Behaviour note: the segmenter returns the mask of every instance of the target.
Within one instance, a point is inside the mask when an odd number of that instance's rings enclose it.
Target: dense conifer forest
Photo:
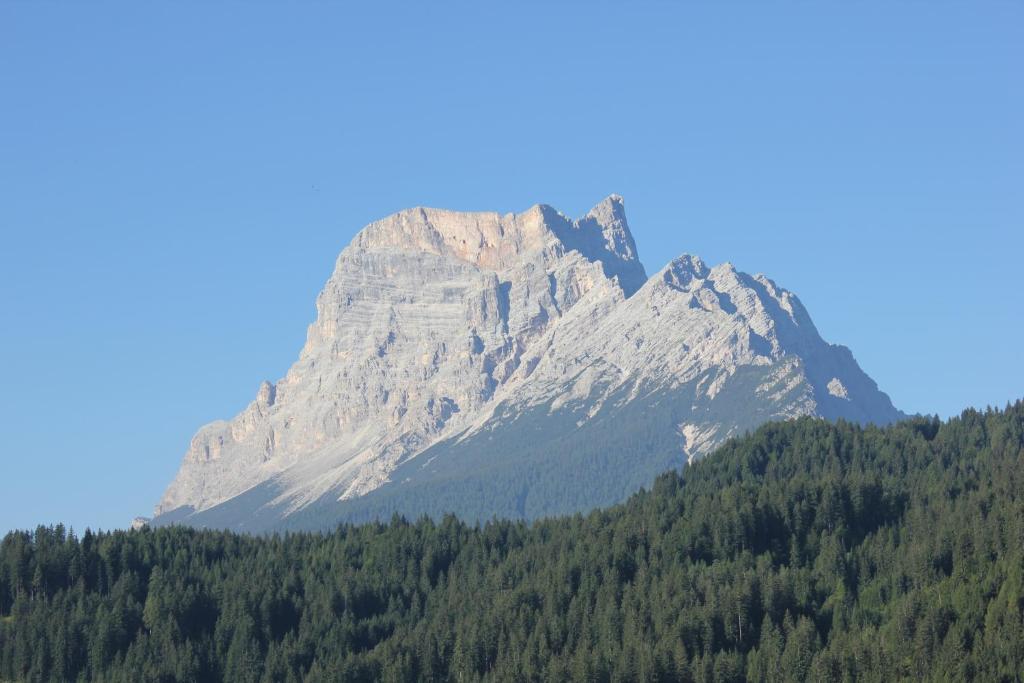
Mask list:
[[[0,680],[206,681],[471,680],[604,681],[963,680],[1020,681],[1024,663],[1024,401],[1000,411],[968,411],[947,422],[918,418],[882,429],[808,419],[766,425],[747,437],[731,441],[701,463],[659,477],[651,489],[614,508],[528,524],[502,521],[472,527],[452,517],[343,526],[330,533],[259,537],[177,528],[77,535],[59,526],[7,534],[0,549]]]

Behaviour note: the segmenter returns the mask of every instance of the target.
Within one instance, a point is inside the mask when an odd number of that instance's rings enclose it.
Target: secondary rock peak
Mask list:
[[[699,256],[688,254],[683,254],[672,261],[664,267],[661,273],[663,280],[667,283],[679,286],[684,286],[694,279],[702,279],[707,277],[710,271]]]
[[[621,286],[627,297],[639,289],[647,279],[645,270],[639,260],[637,248],[627,222],[622,196],[611,194],[592,208],[584,217],[572,223],[571,230],[565,230],[559,236],[568,247],[578,250],[590,259],[600,261],[605,272],[610,277],[617,277]]]
[[[622,196],[614,193],[604,198],[603,200],[590,209],[587,214],[588,217],[602,218],[607,221],[616,220],[620,220],[625,221],[625,215],[624,200]]]

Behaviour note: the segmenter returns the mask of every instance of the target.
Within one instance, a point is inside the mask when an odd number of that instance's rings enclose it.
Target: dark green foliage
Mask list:
[[[680,473],[668,473],[624,504],[585,516],[470,526],[453,518],[341,526],[332,533],[256,537],[175,527],[77,536],[60,527],[8,534],[0,547],[0,680],[235,681],[438,680],[734,681],[967,679],[1019,682],[1024,660],[1024,401],[1002,411],[969,411],[945,424],[920,418],[882,429],[808,419],[768,425]]]
[[[586,512],[622,502],[667,470],[681,467],[686,458],[676,426],[685,423],[727,425],[741,434],[775,418],[776,401],[758,400],[758,387],[780,380],[775,366],[744,366],[725,379],[722,390],[711,399],[696,387],[718,379],[712,371],[672,390],[646,385],[621,388],[603,400],[604,387],[594,386],[591,395],[556,406],[552,401],[519,412],[500,403],[486,429],[445,439],[400,465],[390,475],[391,482],[357,498],[340,500],[345,487],[327,491],[320,499],[296,512],[287,510],[279,483],[272,479],[218,505],[196,513],[186,506],[156,518],[155,526],[182,523],[199,528],[227,529],[251,532],[331,530],[339,524],[388,520],[395,512],[412,520],[425,514],[438,519],[449,512],[470,523],[494,518],[531,520]],[[799,393],[799,388],[790,387],[787,402]]]

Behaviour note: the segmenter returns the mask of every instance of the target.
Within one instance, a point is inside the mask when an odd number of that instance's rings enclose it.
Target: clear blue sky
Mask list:
[[[123,526],[136,514],[150,514],[199,424],[233,415],[254,397],[260,380],[282,376],[302,345],[317,294],[340,251],[363,224],[412,204],[515,212],[541,201],[577,216],[610,192],[622,193],[643,262],[651,273],[683,251],[770,276],[802,297],[826,340],[844,343],[902,410],[944,415],[1024,396],[1024,283],[1024,5],[1018,2],[781,3],[523,4],[365,3],[69,3],[0,3],[0,347],[5,367],[0,392],[0,530],[64,521],[77,528]]]

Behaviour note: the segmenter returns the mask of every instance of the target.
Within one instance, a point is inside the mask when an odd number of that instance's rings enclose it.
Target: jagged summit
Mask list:
[[[645,270],[640,263],[635,243],[626,219],[623,198],[613,193],[593,207],[584,217],[569,224],[567,221],[557,225],[561,230],[556,233],[569,248],[576,249],[593,260],[600,261],[608,278],[617,278],[626,296],[630,296],[638,290],[646,280]]]
[[[254,401],[235,419],[207,424],[194,437],[178,473],[156,509],[155,525],[174,521],[246,528],[317,525],[321,519],[389,510],[424,511],[423,500],[487,518],[487,506],[524,516],[612,502],[647,482],[662,469],[701,455],[725,438],[769,419],[811,414],[887,423],[900,415],[844,349],[822,341],[798,299],[763,276],[747,276],[726,263],[709,269],[697,256],[681,255],[648,280],[639,259],[620,196],[611,195],[575,221],[541,203],[517,215],[411,208],[367,225],[340,254],[334,272],[317,299],[317,316],[297,361],[280,381],[262,383]],[[602,486],[572,487],[582,471],[601,479]],[[489,491],[478,506],[468,491]],[[447,504],[441,492],[455,492]]]
[[[667,285],[685,292],[692,280],[704,278],[708,275],[708,269],[700,257],[684,254],[669,262],[655,277],[660,277]]]
[[[547,204],[536,204],[522,213],[502,215],[496,212],[465,212],[423,207],[403,210],[367,226],[355,238],[352,245],[365,249],[388,249],[412,250],[443,256],[449,256],[479,267],[501,272],[518,265],[523,255],[533,252],[546,252],[550,258],[558,250],[575,250],[589,260],[601,263],[610,277],[619,275],[628,296],[647,280],[625,217],[622,197],[611,195],[590,210],[583,218],[572,220]]]

